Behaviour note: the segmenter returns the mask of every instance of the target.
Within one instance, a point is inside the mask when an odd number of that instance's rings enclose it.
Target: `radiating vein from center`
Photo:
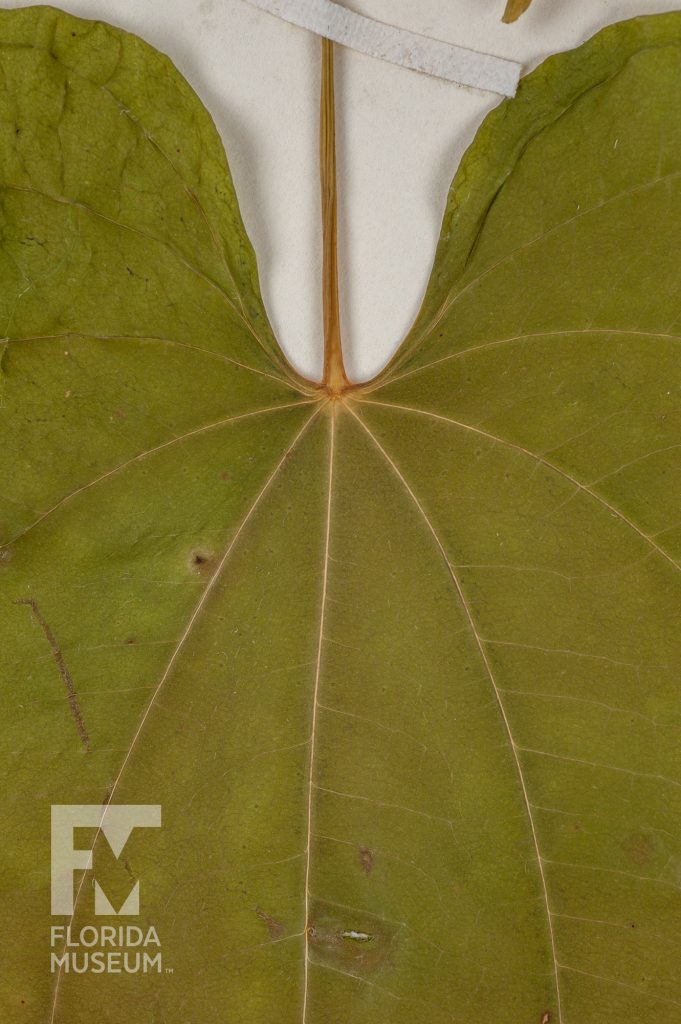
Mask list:
[[[308,1016],[310,922],[311,881],[311,849],[313,834],[312,826],[315,761],[317,741],[317,721],[319,705],[320,682],[323,650],[328,588],[328,572],[330,556],[331,517],[333,493],[336,421],[335,420],[335,403],[331,403],[329,456],[328,469],[328,490],[322,580],[322,589],[312,706],[307,794],[307,819],[305,857],[305,887],[304,908],[305,948],[303,1006],[302,1016],[303,1024],[307,1024]]]

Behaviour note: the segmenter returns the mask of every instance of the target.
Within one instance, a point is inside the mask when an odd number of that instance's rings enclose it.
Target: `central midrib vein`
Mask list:
[[[311,894],[310,889],[313,797],[316,747],[317,743],[317,715],[319,707],[319,695],[328,586],[328,572],[330,551],[331,517],[335,446],[335,403],[331,403],[329,456],[328,465],[328,490],[322,578],[322,589],[312,706],[310,734],[310,748],[307,793],[307,818],[305,860],[304,927],[305,944],[303,1004],[302,1015],[303,1024],[307,1023],[308,992],[309,988],[309,970],[310,902]]]
[[[125,771],[152,709],[156,705],[157,699],[198,620],[212,591],[221,577],[223,570],[243,532],[285,464],[289,455],[296,447],[324,406],[320,405],[307,419],[287,446],[235,530],[215,570],[202,591],[185,628],[174,649],[163,673],[150,698],[109,792],[107,801],[103,806],[103,812],[92,843],[93,850],[101,832],[106,810],[113,800]],[[62,974],[61,963],[55,978],[50,1019],[50,1024],[55,1024],[58,999]],[[73,925],[87,873],[83,872],[80,882],[76,890],[69,927]]]

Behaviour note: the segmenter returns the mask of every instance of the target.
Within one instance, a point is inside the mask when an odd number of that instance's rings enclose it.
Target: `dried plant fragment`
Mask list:
[[[529,7],[532,0],[507,0],[506,7],[502,18],[502,22],[510,24],[516,21]]]

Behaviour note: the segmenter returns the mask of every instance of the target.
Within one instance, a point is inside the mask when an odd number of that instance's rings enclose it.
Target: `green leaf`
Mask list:
[[[679,250],[681,246],[681,14],[625,22],[541,66],[485,121],[452,186],[430,286],[413,329],[383,375],[334,399],[290,370],[271,333],[222,149],[208,113],[168,60],[131,35],[46,8],[0,12],[0,317],[2,338],[2,661],[3,1019],[34,1024],[237,1022],[498,1022],[502,1024],[673,1024],[681,1004],[677,943],[681,923],[679,835],[681,452]],[[100,924],[156,927],[163,951],[163,974],[49,973],[50,927],[70,920],[50,917],[50,805],[161,804],[163,827],[135,829],[118,861],[99,832],[75,830],[79,846],[95,843],[96,878],[116,908],[140,880],[139,918],[96,917],[90,874],[76,875],[73,931]]]

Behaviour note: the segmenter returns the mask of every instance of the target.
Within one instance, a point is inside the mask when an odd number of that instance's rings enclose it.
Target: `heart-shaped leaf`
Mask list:
[[[681,381],[678,254],[681,244],[681,14],[640,19],[610,28],[576,51],[550,59],[485,120],[454,181],[429,289],[417,322],[387,370],[370,384],[334,392],[303,380],[287,365],[269,328],[223,152],[209,115],[167,59],[133,36],[44,7],[0,13],[0,316],[2,320],[2,640],[3,1020],[40,1024],[235,1022],[493,1022],[500,1024],[670,1024],[679,1020],[679,856]],[[136,828],[121,852],[90,827],[68,836],[78,849],[95,845],[94,872],[67,871],[76,911],[50,918],[50,805],[161,805],[162,828]],[[131,925],[158,934],[163,958],[146,972],[121,958],[118,927]],[[93,933],[109,970],[81,972]],[[110,916],[138,892],[140,916]]]

